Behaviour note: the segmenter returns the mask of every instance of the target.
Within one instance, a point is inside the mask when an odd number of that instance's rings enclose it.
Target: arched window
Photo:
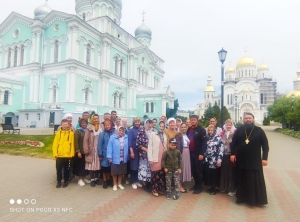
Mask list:
[[[153,113],[154,113],[154,102],[151,102],[150,105],[150,112]]]
[[[52,92],[52,102],[55,103],[56,103],[57,99],[57,86],[55,85],[53,85]]]
[[[86,21],[86,15],[87,14],[83,13],[83,20]]]
[[[9,48],[8,51],[8,55],[7,64],[7,68],[10,68],[11,66],[11,48]]]
[[[121,93],[119,96],[119,108],[122,108],[122,99],[123,95]]]
[[[54,44],[54,62],[58,62],[59,47],[59,42],[57,39]]]
[[[121,58],[120,63],[120,77],[122,77],[123,65],[123,60]]]
[[[20,54],[21,52],[20,61],[20,62],[21,67],[24,63],[24,59],[25,47],[23,44],[21,47],[21,51]]]
[[[114,107],[117,108],[117,103],[118,93],[116,92],[115,91],[113,100],[114,104]]]
[[[7,90],[5,91],[4,92],[4,103],[3,101],[4,105],[8,105],[9,103],[9,91]]]
[[[149,103],[147,101],[146,106],[146,113],[149,113]]]
[[[14,53],[14,67],[18,66],[17,65],[18,52],[18,48],[16,47],[15,46]]]
[[[90,65],[91,53],[91,45],[89,44],[87,44],[87,49],[86,60],[86,64],[89,65]]]
[[[114,70],[115,75],[118,75],[118,57],[116,57],[115,60],[115,72]]]
[[[90,88],[86,87],[84,92],[85,94],[84,93],[85,97],[84,95],[85,103],[86,104],[90,103],[89,102],[89,89]]]

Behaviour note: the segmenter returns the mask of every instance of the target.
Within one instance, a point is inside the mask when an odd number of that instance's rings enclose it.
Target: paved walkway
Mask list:
[[[205,192],[194,196],[191,192],[181,195],[179,200],[166,200],[164,196],[156,198],[146,193],[142,189],[134,190],[127,184],[124,190],[115,192],[110,189],[104,190],[99,186],[92,188],[91,186],[79,187],[76,182],[72,182],[67,188],[55,189],[55,162],[52,160],[38,159],[18,156],[0,155],[0,161],[3,168],[2,179],[0,185],[0,221],[129,221],[219,221],[250,221],[300,221],[300,175],[299,160],[300,154],[299,139],[292,138],[275,132],[270,128],[265,128],[270,144],[269,165],[264,168],[269,204],[264,207],[251,207],[243,204],[237,205],[234,198],[222,193],[212,196]],[[21,205],[17,203],[18,199],[22,201]],[[15,204],[9,203],[13,199]]]

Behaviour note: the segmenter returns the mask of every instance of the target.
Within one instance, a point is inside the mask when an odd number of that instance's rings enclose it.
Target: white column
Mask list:
[[[38,62],[40,62],[40,45],[41,33],[37,32],[39,33],[36,33],[37,37],[36,46],[36,57],[35,61]]]
[[[46,64],[47,58],[47,45],[44,45],[43,54],[43,64]]]
[[[133,90],[133,109],[137,109],[136,104],[136,87],[134,87]]]
[[[44,101],[44,75],[39,75],[40,81],[40,87],[39,91],[40,97],[40,101],[39,102],[43,103]]]
[[[105,81],[106,81],[104,77],[100,79],[102,80],[101,88],[99,89],[99,93],[101,90],[101,96],[100,94],[101,101],[101,105],[104,106],[105,104]]]
[[[72,32],[73,30],[72,35],[72,47],[71,45],[72,51],[72,59],[78,60],[78,48],[79,44],[77,44],[77,33],[78,27],[74,26]]]
[[[22,47],[21,49],[22,45],[19,49],[18,47],[17,63],[17,66],[20,66],[21,62],[21,55]]]
[[[95,61],[94,63],[95,59],[95,49],[93,48],[91,48],[91,58],[90,65],[91,67],[95,67]]]
[[[27,63],[27,56],[28,48],[30,48],[30,46],[25,45],[24,48],[24,56],[23,65],[26,65]]]
[[[110,56],[110,46],[112,45],[108,44],[107,49],[106,47],[107,53],[106,58],[107,56],[106,60],[107,64],[106,65],[107,69],[105,70],[110,70],[110,59],[111,61]]]
[[[111,95],[109,95],[109,81],[108,83],[109,79],[107,79],[105,86],[105,96],[106,94],[105,98],[105,102],[106,100],[105,105],[110,105],[108,101],[111,100]]]
[[[0,55],[0,69],[3,68],[3,64],[2,61],[4,53],[2,49],[1,48]],[[0,97],[1,99],[1,95]]]
[[[58,53],[58,62],[62,61],[61,60],[62,48],[62,42],[59,42]]]
[[[54,63],[54,51],[55,43],[51,43],[50,56],[50,63]]]
[[[11,67],[14,67],[14,61],[15,63],[14,59],[15,60],[14,54],[15,56],[15,49],[13,48],[11,48]]]
[[[30,54],[30,62],[28,63],[31,63],[35,61],[35,48],[36,50],[35,43],[36,45],[35,40],[36,40],[35,33],[32,33],[32,42]]]
[[[103,100],[102,101],[101,94],[102,94],[101,91],[102,81],[101,83],[101,78],[99,78],[98,81],[98,97],[97,95],[98,99],[97,104],[101,104]]]
[[[87,49],[87,44],[84,44],[83,51],[83,61],[80,62],[83,62],[85,65],[86,63]]]
[[[106,64],[107,53],[107,49],[106,51],[107,46],[107,42],[103,42],[103,48],[102,53],[103,51],[102,59],[101,63],[102,69],[107,70],[107,65],[106,67],[107,62]]]
[[[7,68],[8,58],[8,51],[6,48],[4,51],[4,61],[3,68]]]
[[[38,85],[39,81],[39,72],[35,72],[33,77],[34,81],[34,91],[33,89],[34,96],[33,101],[36,102],[38,101],[39,87],[39,83]]]
[[[98,59],[97,66],[97,67],[100,71],[101,67],[101,52],[99,49],[97,59]]]
[[[66,102],[70,101],[70,77],[69,68],[65,69],[67,70],[66,79],[66,86],[65,84],[66,92],[65,101],[68,101]],[[63,87],[65,86],[61,86],[59,87]]]
[[[73,38],[72,33],[72,28],[70,27],[68,27],[68,40],[66,42],[66,60],[70,59],[71,58],[72,48],[72,36]],[[74,44],[73,47],[75,47]]]
[[[30,97],[29,101],[32,102],[34,99],[34,86],[35,88],[34,83],[34,76],[32,75],[30,75],[30,87],[29,85],[30,89]]]

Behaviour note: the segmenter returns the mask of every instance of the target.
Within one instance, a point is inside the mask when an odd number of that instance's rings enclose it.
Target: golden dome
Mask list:
[[[256,66],[255,60],[252,58],[246,55],[243,57],[237,62],[236,67],[237,68],[247,66]]]
[[[244,92],[250,92],[250,90],[247,85],[243,91]]]
[[[269,68],[267,65],[262,63],[258,68],[258,70],[268,70]]]
[[[298,74],[300,71],[300,67],[297,71]]]
[[[300,77],[296,77],[298,78],[294,79],[294,81],[300,81]]]
[[[293,93],[295,97],[299,97],[298,96],[300,97],[300,90],[294,90],[290,92],[285,96],[287,97],[291,97],[291,96]]]
[[[227,68],[225,72],[226,73],[230,73],[235,72],[235,69],[234,68],[230,66],[230,67]]]
[[[205,90],[203,91],[208,92],[214,92],[215,91],[213,86],[206,86]]]

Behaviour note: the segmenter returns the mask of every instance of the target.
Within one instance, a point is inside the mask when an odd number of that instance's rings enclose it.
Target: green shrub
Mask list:
[[[295,131],[288,129],[276,128],[275,131],[279,132],[286,135],[300,139],[300,131]]]

